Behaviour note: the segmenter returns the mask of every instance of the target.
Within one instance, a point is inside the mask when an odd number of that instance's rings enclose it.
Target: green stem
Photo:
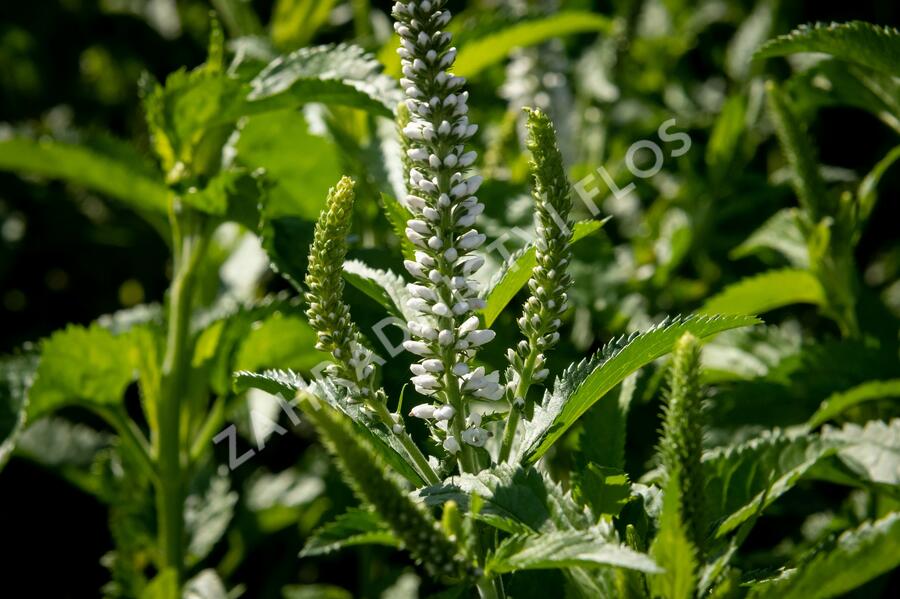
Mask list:
[[[170,291],[167,342],[162,368],[162,391],[158,408],[159,429],[157,458],[159,477],[157,488],[157,506],[159,522],[160,568],[175,573],[180,586],[184,565],[183,544],[183,509],[184,495],[181,430],[182,401],[185,395],[191,364],[191,346],[189,334],[196,270],[205,253],[208,237],[203,219],[198,215],[186,213],[172,216],[176,255],[174,276]]]
[[[515,392],[513,395],[510,410],[505,427],[498,460],[501,464],[509,459],[516,432],[523,407],[519,408],[514,405],[515,398],[521,398],[525,399],[532,383],[533,374],[535,362],[539,353],[536,348],[536,344],[532,341],[530,350],[522,372]]]
[[[218,397],[214,402],[204,422],[195,436],[195,439],[190,448],[189,457],[189,463],[192,465],[199,461],[212,442],[212,438],[217,434],[224,420],[226,397],[225,395]]]
[[[476,472],[473,450],[462,438],[463,425],[466,418],[465,406],[459,393],[458,383],[455,376],[447,369],[444,374],[444,386],[449,404],[454,408],[455,413],[450,422],[450,432],[456,439],[460,447],[457,455],[460,471],[472,473]],[[444,364],[453,364],[452,360],[445,358]]]
[[[490,579],[486,577],[482,577],[477,581],[476,586],[481,599],[500,599],[501,597],[494,583],[494,579]]]
[[[138,427],[135,422],[128,417],[121,406],[110,408],[97,408],[97,413],[115,429],[122,441],[133,449],[140,465],[151,480],[155,482],[158,478],[156,467],[151,455],[150,445],[142,431]]]

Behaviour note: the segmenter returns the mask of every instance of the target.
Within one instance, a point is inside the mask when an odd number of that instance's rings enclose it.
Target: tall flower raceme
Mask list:
[[[407,287],[412,297],[408,306],[420,314],[418,321],[408,323],[412,339],[404,346],[422,360],[412,366],[412,380],[417,392],[434,398],[434,404],[417,406],[411,414],[434,421],[439,430],[446,431],[442,446],[452,454],[458,454],[462,470],[474,469],[469,446],[482,447],[490,435],[482,428],[477,414],[469,414],[468,403],[475,398],[497,400],[503,396],[498,373],[471,366],[477,349],[495,337],[493,331],[481,329],[476,310],[485,307],[472,276],[482,265],[484,259],[471,253],[486,240],[473,226],[484,208],[475,195],[483,179],[466,173],[477,157],[475,151],[466,151],[466,142],[474,136],[478,126],[469,123],[465,80],[450,73],[457,51],[450,46],[451,36],[444,30],[451,18],[443,0],[397,2],[393,8],[395,28],[401,39],[402,80],[410,120],[402,130],[410,162],[407,205],[415,217],[409,220],[406,235],[416,247],[415,260],[405,261],[406,268],[417,281]]]
[[[527,146],[531,153],[532,193],[536,208],[535,225],[536,232],[535,249],[537,262],[528,283],[531,293],[517,322],[524,337],[515,348],[508,349],[507,391],[511,407],[500,452],[501,461],[508,458],[522,410],[529,410],[528,392],[532,385],[546,380],[549,370],[545,367],[546,353],[558,342],[561,317],[568,307],[567,292],[573,282],[567,271],[570,255],[569,247],[573,226],[570,217],[573,202],[571,188],[566,175],[553,123],[546,114],[538,110],[526,109],[528,134]]]

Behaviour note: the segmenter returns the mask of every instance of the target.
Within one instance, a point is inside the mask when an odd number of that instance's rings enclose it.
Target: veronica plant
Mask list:
[[[570,243],[590,224],[572,222],[573,199],[552,122],[541,110],[526,111],[535,217],[535,241],[507,261],[486,293],[475,283],[486,257],[478,251],[487,238],[476,226],[484,207],[476,195],[483,178],[470,172],[478,155],[467,147],[478,127],[469,121],[465,80],[451,72],[457,53],[446,30],[451,18],[443,1],[396,2],[395,29],[399,36],[404,100],[397,112],[408,193],[393,209],[405,213],[405,225],[399,231],[411,247],[404,265],[412,281],[346,259],[354,183],[346,177],[332,190],[317,226],[305,280],[309,319],[318,336],[318,349],[329,353],[333,363],[313,386],[302,389],[304,409],[342,466],[344,474],[369,512],[370,526],[385,527],[436,577],[459,585],[475,584],[483,596],[503,596],[503,575],[521,569],[613,566],[654,573],[657,566],[636,548],[620,544],[617,532],[588,503],[581,503],[531,466],[600,398],[636,370],[668,352],[681,334],[690,331],[698,338],[754,322],[753,317],[669,319],[652,330],[615,341],[592,358],[568,367],[539,402],[533,390],[550,379],[548,354],[560,340],[559,328],[568,310]],[[389,411],[387,394],[377,384],[379,362],[352,320],[343,296],[343,277],[394,312],[405,316],[409,337],[402,346],[416,356],[410,381],[417,395],[426,399],[410,409],[409,415],[427,422],[432,456],[426,459],[407,431],[402,417]],[[454,482],[435,484],[438,476],[456,473],[468,478],[487,474],[517,493],[534,493],[555,498],[549,531],[528,515],[514,512],[498,518],[490,485],[474,494],[453,492]],[[497,313],[525,286],[529,293],[517,322],[522,341],[507,349],[505,375],[482,361],[478,351],[495,337],[488,313]],[[297,393],[296,377],[273,372],[260,375],[239,374],[238,384],[256,386],[292,397]],[[455,500],[445,508],[441,532],[432,514],[408,503],[424,500],[430,505]],[[586,587],[619,584],[605,574],[569,574]],[[391,466],[420,494],[419,500],[398,494],[397,481],[385,466]],[[391,480],[381,483],[375,474],[359,469],[364,454]],[[503,539],[486,533],[493,526],[516,535]],[[437,553],[426,551],[424,538],[432,536]],[[456,504],[466,509],[464,519],[457,517]],[[409,531],[412,517],[423,530]],[[307,555],[314,554],[317,541],[311,541]]]

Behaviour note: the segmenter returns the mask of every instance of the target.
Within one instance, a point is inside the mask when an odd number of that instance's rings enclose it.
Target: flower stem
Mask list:
[[[407,452],[409,456],[415,463],[419,472],[428,484],[436,484],[440,483],[440,479],[435,472],[421,451],[411,438],[407,432],[404,430],[396,435]],[[376,397],[373,401],[367,403],[377,414],[379,418],[386,427],[391,430],[394,422],[383,401]]]
[[[523,407],[525,406],[517,407],[513,401],[517,398],[526,398],[531,385],[535,363],[538,353],[539,353],[533,342],[519,381],[511,403],[510,411],[506,423],[498,459],[501,463],[507,461],[509,458]]]
[[[181,433],[182,400],[185,394],[191,366],[190,319],[194,295],[196,269],[205,254],[209,239],[204,218],[189,212],[177,215],[171,214],[175,252],[175,273],[170,290],[168,328],[165,355],[163,359],[160,403],[158,407],[159,433],[156,459],[159,476],[157,487],[157,506],[159,522],[160,568],[175,573],[179,588],[184,567],[183,540],[184,529],[183,514],[184,490]]]

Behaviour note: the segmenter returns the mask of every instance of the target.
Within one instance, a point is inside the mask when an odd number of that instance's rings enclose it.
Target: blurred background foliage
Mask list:
[[[494,1],[452,2],[457,47],[474,49],[459,69],[471,77],[472,119],[483,127],[478,138],[489,234],[531,225],[520,107],[531,104],[545,108],[556,121],[573,182],[593,174],[602,214],[614,216],[601,233],[576,246],[574,310],[554,365],[567,364],[616,335],[643,328],[664,314],[690,313],[729,284],[771,268],[789,267],[784,237],[749,245],[743,242],[780,209],[796,205],[765,105],[764,78],[780,79],[811,131],[828,185],[849,190],[897,144],[900,123],[887,111],[869,110],[804,83],[830,73],[806,70],[800,60],[750,61],[759,44],[804,22],[858,19],[885,25],[900,24],[900,4],[880,1],[796,2],[773,0]],[[391,2],[278,0],[44,0],[0,5],[0,141],[15,135],[98,144],[114,135],[151,163],[151,146],[137,87],[145,71],[159,81],[183,66],[194,67],[206,59],[210,9],[217,12],[230,39],[255,37],[268,43],[231,45],[235,52],[287,52],[312,44],[353,41],[380,57],[391,74],[398,68],[387,15]],[[170,275],[169,249],[157,223],[89,189],[64,182],[0,171],[0,306],[5,354],[73,322],[85,324],[120,309],[163,302]],[[322,558],[295,558],[310,530],[352,504],[352,497],[303,427],[288,436],[272,435],[250,465],[233,472],[230,487],[241,494],[220,493],[232,526],[210,552],[220,574],[252,597],[279,597],[287,585],[335,583],[359,596],[406,596],[420,584],[394,552],[367,547]],[[8,544],[4,565],[6,588],[31,589],[22,596],[92,597],[110,578],[100,558],[112,548],[108,507],[77,489],[95,485],[84,477],[103,443],[90,416],[75,412],[68,437],[31,435],[18,460],[11,461],[0,480],[0,525]],[[236,151],[244,165],[265,170],[272,227],[283,227],[302,267],[313,222],[329,187],[345,172],[361,179],[353,255],[382,268],[395,262],[399,243],[378,208],[391,168],[377,159],[378,125],[358,111],[309,107],[253,117],[244,125]],[[712,421],[728,436],[743,425],[785,425],[802,421],[828,392],[896,371],[896,353],[871,361],[864,350],[840,343],[841,326],[810,305],[770,311],[765,320],[779,326],[761,339],[731,337],[743,349],[771,343],[770,360],[739,380],[725,367],[718,391],[728,398],[717,405]],[[899,170],[880,180],[880,200],[854,253],[863,285],[858,313],[863,326],[895,346],[900,305]],[[239,368],[294,367],[304,372],[317,362],[305,323],[296,313],[259,320],[242,341],[236,363]],[[816,505],[833,516],[852,519],[855,499],[845,489],[823,486],[795,491],[755,533],[748,547],[786,552],[810,539],[782,537],[785,529],[798,529],[798,506]],[[570,35],[518,51],[490,33],[562,11],[586,11],[616,19],[613,32],[599,35],[581,22]],[[630,471],[643,471],[658,429],[658,375],[650,371],[642,377],[628,432]],[[290,288],[281,278],[268,274],[251,246],[232,266],[234,288],[252,272],[246,298]],[[634,178],[624,164],[628,146],[644,138],[658,143],[665,155],[663,170],[649,179]],[[211,300],[230,275],[224,265],[246,241],[232,229],[217,236],[217,263],[210,267],[207,296]],[[743,395],[801,398],[793,413],[748,414]],[[782,360],[811,339],[843,347],[820,360]],[[692,146],[683,156],[670,155],[680,144],[659,139],[659,125],[674,117],[672,132],[688,132]],[[350,300],[363,331],[382,316],[359,293]],[[233,412],[244,434],[243,449],[255,445],[247,412],[252,396]],[[621,190],[633,182],[635,191],[617,199],[595,172],[603,166]],[[401,367],[385,370],[386,387],[398,395],[407,371]],[[500,316],[497,328],[513,336],[513,312]],[[499,60],[479,64],[480,42]],[[316,590],[296,588],[284,596],[305,597]],[[41,445],[59,446],[57,464]]]

